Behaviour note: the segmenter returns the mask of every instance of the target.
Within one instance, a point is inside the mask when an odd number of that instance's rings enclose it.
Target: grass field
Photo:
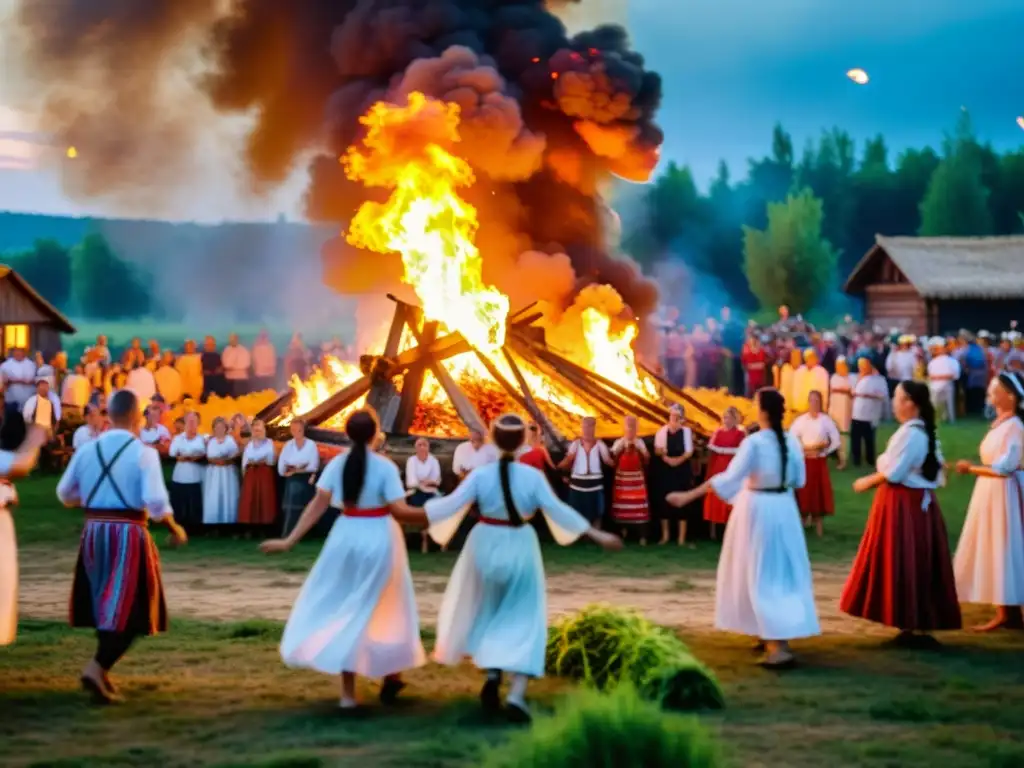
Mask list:
[[[279,559],[264,558],[252,541],[196,540],[183,550],[164,552],[174,627],[168,635],[143,641],[117,670],[130,704],[109,711],[89,708],[76,688],[78,670],[93,648],[89,633],[67,630],[42,593],[65,599],[80,520],[53,503],[54,478],[40,477],[18,484],[23,504],[16,515],[23,567],[23,619],[18,642],[0,653],[0,764],[47,766],[402,766],[408,768],[452,768],[477,765],[484,751],[500,747],[510,730],[482,720],[475,706],[480,674],[467,666],[450,670],[431,665],[412,673],[404,705],[386,714],[372,706],[365,720],[341,720],[334,711],[335,680],[284,668],[276,651],[281,622],[268,619],[260,584],[279,585],[279,594],[292,595],[319,548],[312,542]],[[729,763],[739,766],[884,766],[1005,767],[1024,765],[1024,634],[949,633],[940,652],[911,652],[886,646],[886,635],[836,615],[834,582],[847,568],[860,537],[870,500],[848,490],[855,475],[851,470],[835,477],[838,515],[829,521],[824,541],[810,541],[825,635],[795,644],[803,666],[782,676],[756,668],[748,639],[710,631],[710,590],[719,546],[703,541],[694,551],[668,547],[631,547],[614,556],[585,545],[544,550],[551,579],[552,607],[588,601],[616,584],[617,601],[642,607],[652,619],[674,625],[696,655],[717,672],[726,693],[726,709],[700,717],[721,738]],[[430,609],[456,556],[451,553],[411,554],[428,647],[432,641]],[[954,477],[940,497],[953,541],[958,536],[972,483]],[[942,431],[948,459],[974,456],[984,427],[975,424]],[[243,606],[244,611],[199,610],[201,582],[229,593],[225,605]],[[563,681],[547,679],[530,689],[540,708],[550,707],[570,687]],[[971,606],[965,618],[970,624],[988,615],[988,608]]]

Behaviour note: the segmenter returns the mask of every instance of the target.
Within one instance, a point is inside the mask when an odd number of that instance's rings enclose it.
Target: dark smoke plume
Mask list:
[[[648,178],[663,137],[654,120],[661,96],[661,80],[630,47],[624,29],[608,25],[571,37],[542,0],[211,0],[20,0],[18,18],[29,66],[53,88],[49,111],[67,133],[79,132],[84,164],[95,191],[141,179],[142,150],[157,130],[169,156],[188,150],[188,135],[189,105],[165,101],[163,83],[174,54],[188,40],[206,51],[201,84],[211,104],[221,112],[254,114],[256,121],[243,152],[255,191],[287,179],[297,162],[313,153],[306,207],[310,219],[345,224],[363,202],[381,193],[348,181],[338,160],[360,135],[359,117],[378,99],[402,100],[412,89],[462,105],[462,147],[455,149],[475,167],[477,182],[465,195],[481,212],[479,244],[496,284],[507,290],[500,275],[552,269],[564,276],[566,256],[579,284],[609,282],[641,318],[654,309],[658,290],[637,269],[608,251],[599,188],[612,174],[635,180]],[[340,289],[375,282],[357,274],[363,262],[341,241],[325,249],[325,275]],[[104,150],[95,154],[88,150],[93,140]]]

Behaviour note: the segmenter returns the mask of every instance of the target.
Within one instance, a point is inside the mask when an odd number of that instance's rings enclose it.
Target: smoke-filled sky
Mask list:
[[[643,54],[648,68],[662,74],[663,96],[658,122],[666,135],[661,157],[692,165],[699,179],[710,178],[719,159],[724,157],[741,177],[747,156],[766,152],[773,123],[780,120],[795,136],[798,146],[824,126],[840,125],[860,139],[881,131],[895,148],[938,142],[962,105],[971,111],[979,134],[1002,148],[1024,144],[1024,132],[1014,122],[1024,111],[1024,4],[1019,0],[869,0],[846,4],[816,0],[639,0],[583,2],[596,20],[627,18],[634,49]],[[160,140],[145,148],[153,163],[152,193],[137,196],[134,212],[174,219],[272,218],[283,212],[296,219],[301,214],[306,172],[301,164],[281,188],[253,201],[243,194],[239,161],[227,149],[241,143],[245,127],[239,119],[213,121],[208,113],[196,111],[196,118],[210,122],[190,155],[190,184],[162,182]],[[120,213],[118,205],[106,199],[72,200],[61,189],[62,150],[45,149],[47,125],[38,124],[24,107],[24,94],[32,92],[32,73],[20,65],[16,42],[4,36],[0,46],[0,209],[69,213]],[[867,87],[857,87],[843,77],[850,67],[864,67],[873,79]],[[11,12],[18,0],[0,0],[0,17]],[[209,3],[180,0],[181,8]]]

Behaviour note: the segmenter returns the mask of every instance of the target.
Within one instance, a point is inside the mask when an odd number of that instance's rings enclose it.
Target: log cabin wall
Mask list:
[[[866,289],[865,318],[869,326],[879,326],[886,333],[893,327],[905,332],[921,335],[928,333],[928,314],[925,300],[921,297],[913,286],[907,283],[869,285]]]

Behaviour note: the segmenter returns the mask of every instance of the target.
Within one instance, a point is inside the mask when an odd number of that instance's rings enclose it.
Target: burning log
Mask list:
[[[395,417],[387,432],[395,432],[401,434],[407,434],[413,422],[417,405],[419,401],[425,374],[429,366],[429,362],[425,360],[412,366],[404,378],[399,406]],[[422,334],[415,330],[415,325],[410,326],[416,336],[420,346],[429,348],[436,339],[439,325],[435,322],[425,324]]]
[[[498,382],[521,408],[527,411],[534,420],[544,431],[547,436],[561,448],[566,442],[565,438],[547,418],[534,401],[525,382],[519,377],[520,389],[517,390],[485,355],[477,351],[477,357],[488,371],[494,380]],[[506,347],[502,349],[503,353],[515,373],[517,369]]]

